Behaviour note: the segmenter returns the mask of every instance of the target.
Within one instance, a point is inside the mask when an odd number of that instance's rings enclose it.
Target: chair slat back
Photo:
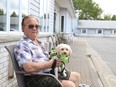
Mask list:
[[[5,47],[9,53],[11,59],[13,64],[13,68],[14,68],[17,80],[18,84],[19,87],[25,87],[24,76],[23,74],[16,73],[17,71],[21,71],[21,70],[18,64],[14,54],[14,49],[16,45],[12,45],[8,46],[5,46]]]

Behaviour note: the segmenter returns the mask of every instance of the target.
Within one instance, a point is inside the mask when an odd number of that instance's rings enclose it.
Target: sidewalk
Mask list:
[[[73,52],[70,58],[70,60],[67,66],[67,67],[69,70],[79,72],[81,76],[81,80],[80,84],[84,84],[89,85],[92,87],[103,87],[101,82],[100,81],[99,76],[98,76],[92,61],[90,59],[87,55],[86,43],[82,38],[76,37],[75,38],[74,42],[69,44],[71,47]]]

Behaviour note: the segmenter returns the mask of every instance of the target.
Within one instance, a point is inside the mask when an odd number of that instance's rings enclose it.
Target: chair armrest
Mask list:
[[[42,75],[47,76],[51,76],[55,78],[57,78],[53,75],[48,73],[28,73],[26,74],[35,75]]]
[[[15,71],[16,74],[20,74],[31,75],[44,75],[48,76],[46,75],[52,76],[56,78],[54,75],[47,73],[38,73],[36,72],[30,73],[23,71]]]
[[[16,74],[20,74],[31,75],[46,75],[53,76],[56,77],[54,75],[47,73],[38,73],[36,72],[30,73],[23,71],[15,71]]]
[[[16,74],[26,74],[28,72],[22,71],[15,71]]]

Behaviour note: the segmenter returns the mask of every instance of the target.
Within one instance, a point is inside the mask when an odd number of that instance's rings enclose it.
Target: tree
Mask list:
[[[4,10],[2,9],[0,9],[0,15],[4,15]]]
[[[22,17],[25,17],[27,15],[24,13],[22,13]]]
[[[111,20],[111,15],[107,15],[109,14],[103,16],[105,17],[102,19],[107,20]]]
[[[17,17],[18,16],[14,10],[13,13],[12,12],[11,17]]]
[[[103,11],[102,10],[99,6],[99,5],[94,2],[91,0],[73,0],[73,2],[75,10],[79,12],[79,19],[87,19],[94,20],[98,19],[96,20],[101,19],[101,16],[99,15],[101,15]]]
[[[112,20],[116,20],[116,15],[113,15],[111,19]]]

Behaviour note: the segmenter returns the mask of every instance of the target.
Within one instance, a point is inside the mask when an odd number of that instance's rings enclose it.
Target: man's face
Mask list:
[[[36,18],[32,17],[29,18],[24,21],[24,25],[22,27],[23,31],[26,36],[32,40],[35,40],[38,34],[39,29],[39,25],[37,24],[39,24]]]

